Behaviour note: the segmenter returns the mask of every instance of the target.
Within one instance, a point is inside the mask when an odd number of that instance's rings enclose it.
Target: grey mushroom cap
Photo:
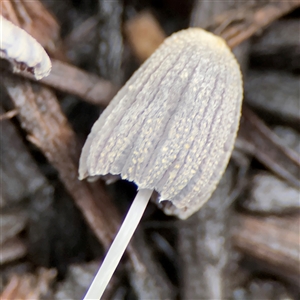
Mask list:
[[[95,123],[82,151],[80,162],[79,175],[81,179],[90,176],[113,174],[119,174],[122,178],[136,183],[140,189],[155,189],[160,195],[160,201],[169,200],[176,208],[173,213],[182,218],[186,218],[199,209],[210,197],[221,177],[228,163],[238,128],[243,95],[242,78],[239,66],[231,51],[222,39],[199,28],[191,28],[174,34],[168,38],[155,52],[134,74],[114,98]]]
[[[44,77],[48,76],[51,70],[51,61],[48,55],[42,46],[30,35],[24,30],[15,25],[0,15],[0,57],[8,60],[13,66],[15,72],[21,72],[25,67],[25,70],[32,70],[34,75],[37,80],[41,79]]]

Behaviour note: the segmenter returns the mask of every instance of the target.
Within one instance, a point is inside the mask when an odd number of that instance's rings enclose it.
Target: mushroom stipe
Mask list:
[[[79,172],[80,179],[92,176],[111,174],[118,174],[123,179],[135,182],[140,190],[126,218],[127,227],[122,226],[110,250],[85,299],[100,299],[105,287],[97,292],[97,285],[102,281],[107,284],[109,280],[107,268],[113,268],[105,261],[112,258],[112,252],[119,248],[119,253],[113,252],[117,265],[127,245],[118,244],[119,236],[124,235],[123,230],[132,233],[139,222],[132,223],[128,220],[129,215],[141,214],[136,219],[140,219],[153,189],[160,195],[160,201],[169,200],[173,205],[167,212],[184,219],[200,209],[215,189],[228,163],[233,147],[239,123],[243,95],[242,78],[238,63],[223,39],[198,28],[191,28],[174,34],[168,38],[164,42],[146,62],[138,69],[114,98],[95,123],[82,151]],[[143,195],[148,197],[138,211],[133,211],[136,201],[140,201]],[[114,269],[109,271],[109,277],[113,274]]]

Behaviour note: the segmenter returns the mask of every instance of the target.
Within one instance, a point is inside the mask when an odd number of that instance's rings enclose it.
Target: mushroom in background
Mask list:
[[[12,63],[14,72],[18,72],[26,70],[34,75],[36,79],[40,79],[46,76],[48,76],[51,70],[51,62],[49,57],[44,49],[35,39],[22,29],[7,20],[0,14],[0,30],[1,34],[0,47],[0,57],[8,60]]]

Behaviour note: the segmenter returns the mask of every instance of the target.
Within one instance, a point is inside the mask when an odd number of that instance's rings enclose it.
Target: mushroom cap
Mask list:
[[[15,73],[23,70],[23,69],[27,70],[32,71],[36,79],[40,79],[46,76],[48,76],[51,70],[51,62],[49,57],[43,47],[30,35],[25,31],[4,18],[1,14],[0,17],[0,57],[9,60],[13,64]]]
[[[190,28],[171,35],[133,75],[114,98],[95,123],[83,149],[80,161],[79,175],[81,179],[90,176],[113,174],[119,174],[124,179],[135,182],[140,189],[155,189],[160,195],[160,201],[169,200],[177,209],[173,212],[184,219],[199,209],[210,197],[226,168],[233,146],[239,123],[243,93],[241,72],[237,62],[224,40],[199,28]]]

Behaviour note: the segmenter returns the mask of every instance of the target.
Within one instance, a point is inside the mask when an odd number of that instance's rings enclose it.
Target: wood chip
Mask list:
[[[300,268],[300,248],[299,239],[300,217],[298,213],[297,215],[284,217],[260,217],[241,215],[239,219],[239,226],[236,227],[234,234],[233,241],[236,247],[246,254],[258,260],[266,269],[287,279],[299,286]]]
[[[269,279],[255,278],[249,282],[245,288],[240,288],[236,289],[234,293],[233,300],[247,299],[248,300],[268,299],[277,300],[294,300],[295,298],[281,282]]]
[[[53,268],[48,270],[42,268],[38,270],[37,274],[25,274],[20,276],[16,275],[12,276],[9,282],[5,287],[0,297],[2,299],[13,300],[11,299],[26,300],[35,300],[52,299],[53,295],[52,295],[50,290],[50,286],[56,276],[56,272]]]

